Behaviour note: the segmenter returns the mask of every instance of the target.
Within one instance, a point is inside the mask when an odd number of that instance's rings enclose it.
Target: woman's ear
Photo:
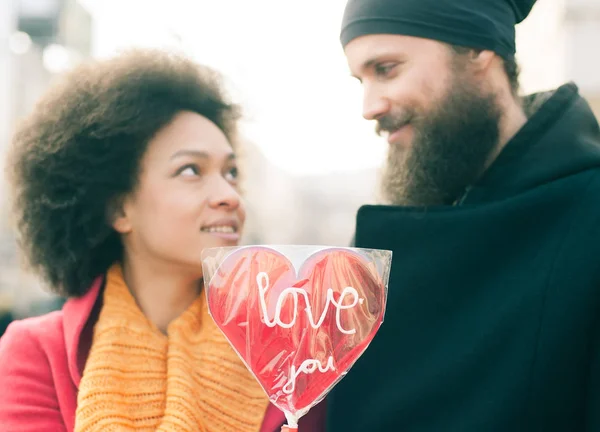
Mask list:
[[[122,197],[117,197],[110,202],[108,206],[107,213],[107,217],[110,224],[118,233],[122,234],[126,234],[130,232],[132,228],[130,219],[126,210],[126,198]]]

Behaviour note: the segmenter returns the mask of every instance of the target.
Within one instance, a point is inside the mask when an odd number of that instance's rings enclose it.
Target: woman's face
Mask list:
[[[201,253],[204,248],[237,245],[245,218],[245,212],[237,187],[237,167],[234,153],[224,133],[213,123],[206,118],[196,113],[185,111],[176,115],[173,120],[153,137],[141,162],[141,170],[136,189],[124,199],[120,212],[114,220],[114,228],[122,235],[126,256],[134,256],[149,265],[163,265],[179,267],[187,272],[191,271],[201,276]]]

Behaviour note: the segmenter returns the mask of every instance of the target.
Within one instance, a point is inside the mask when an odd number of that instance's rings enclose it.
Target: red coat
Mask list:
[[[74,427],[78,388],[91,343],[93,330],[101,304],[99,300],[103,279],[98,277],[87,294],[80,298],[69,300],[61,310],[38,317],[13,322],[0,340],[0,432],[72,432]],[[310,411],[300,422],[300,429],[309,432],[321,432],[325,430],[325,404],[321,403]],[[285,420],[283,414],[271,404],[265,415],[261,432],[277,432]]]

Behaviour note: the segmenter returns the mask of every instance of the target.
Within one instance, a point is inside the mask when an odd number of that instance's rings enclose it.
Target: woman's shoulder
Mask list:
[[[56,397],[54,378],[56,373],[69,374],[66,362],[62,311],[56,311],[42,316],[13,321],[0,339],[0,388],[12,390],[21,397],[45,397],[53,401]],[[3,394],[0,398],[0,405],[17,404],[9,395]]]
[[[61,309],[39,316],[13,321],[0,339],[0,370],[3,362],[17,363],[20,359],[25,359],[29,362],[32,357],[39,360],[41,356],[47,358],[52,367],[56,367],[60,364],[67,364],[69,368],[74,370],[73,374],[77,376],[78,356],[80,349],[86,349],[92,336],[90,330],[93,326],[97,313],[96,306],[100,306],[97,302],[102,285],[103,277],[98,277],[84,296],[68,299]]]
[[[74,414],[76,403],[76,390],[72,383],[67,360],[64,333],[64,314],[62,310],[44,315],[12,322],[0,340],[0,389],[0,422],[3,430],[36,431],[46,430],[61,431],[67,430],[66,426]]]
[[[28,358],[32,356],[39,357],[40,355],[47,354],[54,351],[61,346],[64,346],[64,340],[63,311],[59,310],[39,316],[13,321],[7,328],[4,334],[0,339],[0,363],[4,361],[13,361],[17,358]]]

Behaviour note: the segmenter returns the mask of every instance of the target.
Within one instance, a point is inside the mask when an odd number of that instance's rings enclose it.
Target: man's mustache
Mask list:
[[[401,114],[392,114],[378,118],[375,130],[376,134],[380,136],[383,132],[389,133],[393,133],[407,124],[411,121],[413,117],[413,113],[407,111]]]

